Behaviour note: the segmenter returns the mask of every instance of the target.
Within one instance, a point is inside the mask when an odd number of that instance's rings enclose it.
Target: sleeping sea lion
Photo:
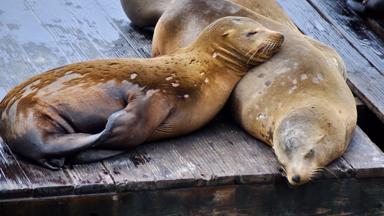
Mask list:
[[[98,60],[77,63],[54,69],[34,77],[12,89],[0,103],[0,135],[13,151],[51,169],[62,167],[68,158],[72,163],[88,162],[106,158],[150,140],[154,140],[183,135],[195,130],[210,121],[223,106],[235,85],[251,67],[266,61],[279,50],[284,38],[282,34],[267,29],[252,19],[239,17],[227,17],[218,20],[206,27],[193,43],[185,48],[181,48],[170,55],[149,59],[120,59]],[[257,35],[252,33],[258,31]]]
[[[252,69],[238,84],[232,96],[233,113],[240,125],[250,134],[272,146],[278,159],[286,173],[289,182],[293,185],[299,185],[307,182],[322,168],[340,156],[344,153],[351,139],[356,123],[357,116],[354,98],[345,81],[346,69],[341,57],[331,48],[300,33],[292,27],[256,13],[242,6],[226,0],[176,0],[161,16],[155,28],[153,43],[153,57],[171,53],[178,48],[187,46],[199,33],[203,28],[216,20],[226,16],[239,16],[248,17],[262,24],[270,29],[283,33],[286,39],[279,53],[264,64]],[[270,12],[276,9],[276,14],[270,13],[277,17],[288,17],[277,13],[283,13],[275,1],[253,0],[255,4],[261,5],[266,4]],[[253,34],[258,35],[257,30]]]
[[[178,0],[121,0],[122,6],[127,16],[131,21],[134,24],[140,27],[154,27],[162,14]],[[279,23],[284,24],[297,31],[299,31],[292,21],[288,17],[283,11],[283,9],[275,4],[273,1],[266,1],[260,2],[252,0],[230,0],[233,2],[243,6],[255,12],[260,14],[271,18]]]

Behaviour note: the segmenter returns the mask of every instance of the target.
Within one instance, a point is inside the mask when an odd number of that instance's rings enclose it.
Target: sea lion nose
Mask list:
[[[298,175],[296,175],[292,177],[292,181],[296,183],[300,183],[300,176]]]
[[[285,38],[283,34],[279,33],[276,33],[275,39],[276,37],[277,39],[280,43],[281,45],[283,43]]]

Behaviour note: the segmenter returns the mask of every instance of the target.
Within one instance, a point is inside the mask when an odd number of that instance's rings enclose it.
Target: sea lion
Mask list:
[[[347,4],[351,9],[360,14],[366,15],[366,16],[382,18],[384,17],[384,0],[347,0]]]
[[[234,115],[241,126],[250,134],[272,146],[278,159],[286,173],[289,183],[293,185],[300,185],[307,182],[322,168],[343,154],[349,143],[356,124],[356,105],[352,94],[345,81],[346,69],[341,57],[331,48],[300,33],[288,26],[277,22],[232,2],[223,0],[178,0],[164,12],[157,24],[154,32],[153,47],[153,56],[171,53],[177,48],[187,46],[205,26],[224,16],[239,16],[248,17],[262,24],[268,28],[283,33],[286,39],[279,53],[262,65],[253,69],[239,82],[232,95],[231,99]],[[273,1],[253,0],[260,5],[267,1],[271,11],[279,6]],[[257,35],[258,31],[252,32]]]
[[[239,17],[225,17],[210,24],[191,45],[176,51],[170,55],[149,59],[123,59],[97,60],[77,63],[54,69],[34,77],[11,90],[0,104],[0,134],[12,150],[42,165],[52,169],[59,168],[69,161],[74,163],[95,161],[121,152],[148,141],[183,135],[197,129],[212,119],[225,103],[236,83],[252,67],[266,61],[279,50],[284,38],[282,34],[267,29],[252,19]],[[251,33],[258,30],[257,35]]]
[[[122,6],[127,16],[131,21],[134,24],[140,27],[154,27],[162,14],[178,0],[121,0]],[[297,31],[299,31],[292,21],[288,17],[283,11],[281,7],[277,5],[272,1],[265,1],[261,3],[257,1],[251,0],[230,0],[233,2],[243,6],[255,12],[268,17],[280,23],[288,26]]]

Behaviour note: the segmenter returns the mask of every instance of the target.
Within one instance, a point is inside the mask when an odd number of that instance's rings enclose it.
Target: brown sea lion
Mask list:
[[[105,158],[150,140],[154,140],[182,135],[195,130],[211,120],[225,103],[236,83],[251,67],[266,61],[279,49],[284,37],[280,33],[268,30],[253,20],[240,17],[227,17],[218,20],[207,27],[191,45],[176,51],[171,55],[150,59],[123,59],[99,60],[77,63],[54,69],[34,77],[11,90],[0,104],[1,117],[0,134],[12,150],[49,168],[54,169],[63,166],[67,159],[73,162],[89,162]],[[257,30],[259,34],[252,34]]]
[[[177,48],[187,46],[205,26],[224,16],[239,16],[248,17],[260,23],[269,28],[283,33],[286,39],[280,52],[264,64],[251,70],[238,84],[232,96],[233,113],[238,121],[250,134],[272,146],[286,173],[289,182],[293,185],[299,185],[307,182],[322,168],[343,154],[349,143],[356,124],[356,105],[352,94],[345,81],[345,67],[341,58],[334,50],[319,42],[307,37],[288,25],[277,22],[232,2],[223,0],[178,0],[163,13],[156,26],[153,43],[153,56],[171,53]],[[268,5],[270,11],[276,9],[276,13],[282,13],[279,7],[275,1],[253,0],[256,5]],[[277,17],[287,17],[283,15],[275,15]],[[252,33],[258,35],[257,31]]]

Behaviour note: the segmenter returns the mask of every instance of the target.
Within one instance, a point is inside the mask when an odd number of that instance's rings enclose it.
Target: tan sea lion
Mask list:
[[[172,7],[175,2],[181,0],[121,0],[122,6],[126,14],[133,24],[142,27],[154,27],[162,14],[166,11],[168,7]],[[265,1],[261,2],[252,0],[229,0],[243,6],[255,12],[270,18],[282,24],[284,24],[297,31],[299,31],[293,23],[283,11],[284,10],[273,1]]]
[[[163,13],[155,28],[153,44],[153,56],[171,53],[177,48],[187,46],[205,26],[224,16],[241,16],[253,19],[270,29],[284,33],[286,39],[280,52],[264,64],[251,70],[238,84],[232,96],[232,103],[234,115],[243,128],[252,135],[272,146],[278,159],[285,171],[289,182],[293,185],[299,185],[307,182],[322,168],[343,154],[349,143],[356,124],[357,113],[354,98],[344,79],[346,69],[341,58],[334,50],[319,42],[311,39],[300,33],[289,25],[279,23],[232,2],[223,0],[178,0]],[[276,13],[283,13],[275,1],[253,0],[256,5],[268,5],[270,12],[276,9]],[[277,17],[286,17],[285,15],[269,13]],[[252,32],[257,35],[258,31]]]
[[[49,168],[54,169],[63,166],[68,158],[72,163],[93,161],[105,158],[150,140],[154,140],[182,135],[195,130],[211,120],[218,111],[222,108],[235,85],[250,68],[268,60],[280,47],[284,37],[280,33],[268,30],[253,20],[240,17],[227,17],[218,20],[206,27],[200,35],[191,45],[176,51],[171,55],[150,59],[120,59],[88,61],[60,67],[34,77],[11,90],[0,104],[0,134],[12,150]],[[259,34],[251,34],[257,30]]]

